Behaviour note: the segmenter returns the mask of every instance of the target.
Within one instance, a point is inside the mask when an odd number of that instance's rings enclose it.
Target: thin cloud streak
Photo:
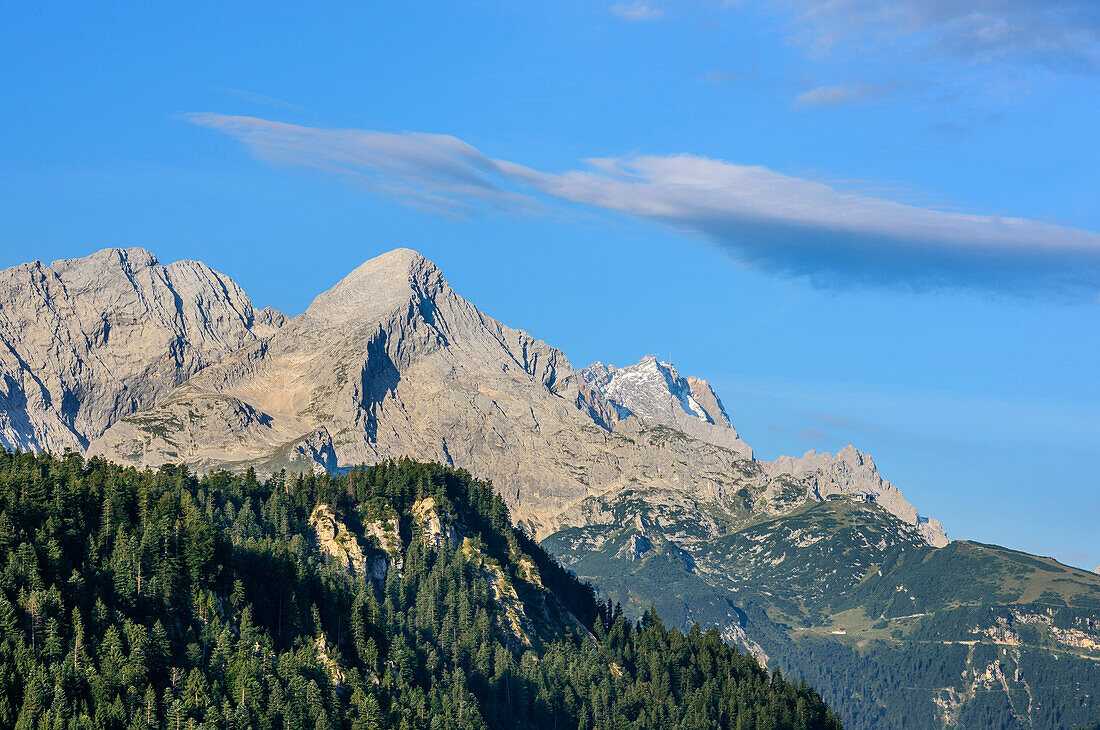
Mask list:
[[[243,142],[257,158],[272,165],[309,169],[337,176],[372,193],[392,197],[409,206],[452,217],[488,210],[520,212],[536,209],[531,198],[501,186],[506,182],[494,162],[475,148],[453,136],[404,132],[395,134],[370,130],[323,129],[275,122],[253,117],[198,113],[185,116],[189,122],[225,133]]]
[[[822,286],[864,283],[914,287],[976,286],[1030,294],[1100,289],[1100,234],[1017,218],[972,215],[911,206],[835,189],[822,183],[784,175],[759,166],[743,166],[694,155],[591,161],[593,170],[552,174],[501,161],[497,162],[509,176],[549,195],[654,220],[703,235],[726,248],[737,259],[774,273],[805,277]]]
[[[1100,286],[1100,233],[1022,219],[959,213],[898,203],[769,170],[690,155],[589,159],[586,169],[554,173],[537,170],[512,161],[493,159],[462,140],[447,135],[320,129],[245,117],[195,113],[188,120],[236,137],[264,162],[337,175],[376,194],[442,215],[463,216],[485,211],[530,212],[539,208],[534,193],[648,220],[708,239],[745,264],[774,274],[804,278],[820,286],[872,285],[910,288],[961,287],[1033,295],[1092,299]]]
[[[895,85],[855,83],[826,86],[819,86],[801,93],[793,101],[793,107],[799,109],[829,107],[877,98],[888,94],[895,89]]]
[[[616,3],[610,7],[610,11],[614,14],[626,20],[634,22],[638,22],[650,20],[654,20],[663,16],[664,12],[663,8],[650,3],[645,2],[639,1],[629,3],[625,2]]]
[[[1012,59],[1040,64],[1057,71],[1090,71],[1100,67],[1100,6],[1092,0],[775,0],[795,11],[809,41],[818,52],[825,52],[846,42],[864,43],[869,40],[894,44],[902,39],[929,53],[981,63],[1002,59]]]

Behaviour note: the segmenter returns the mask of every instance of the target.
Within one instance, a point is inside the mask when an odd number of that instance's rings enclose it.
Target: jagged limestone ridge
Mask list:
[[[147,467],[178,460],[202,468],[339,468],[407,455],[463,467],[493,480],[518,520],[540,537],[576,520],[584,500],[642,484],[691,494],[698,501],[719,504],[750,479],[760,491],[770,483],[783,484],[783,475],[762,470],[738,436],[717,396],[704,380],[689,381],[652,357],[631,368],[575,373],[562,351],[486,316],[452,290],[437,267],[414,251],[399,249],[364,263],[269,338],[253,342],[206,369],[162,399],[156,407],[117,422],[90,448],[92,453]],[[902,516],[916,512],[897,494],[871,479],[864,491],[883,491],[882,505]],[[820,483],[805,487],[806,494],[848,490],[851,485],[827,485],[834,472],[821,468],[806,475]]]
[[[248,343],[273,334],[286,318],[273,310],[256,311],[247,296],[231,279],[198,262],[180,261],[164,266],[144,248],[105,249],[84,258],[57,261],[46,267],[40,260],[0,271],[0,444],[12,448],[62,452],[65,448],[82,451],[118,419],[151,406],[167,392],[203,368]]]
[[[682,377],[670,363],[662,362],[652,355],[646,355],[637,364],[621,368],[597,362],[579,372],[581,379],[614,406],[613,423],[633,415],[650,424],[667,426],[683,432],[696,439],[727,448],[746,458],[752,458],[751,448],[740,439],[716,393],[704,379]]]

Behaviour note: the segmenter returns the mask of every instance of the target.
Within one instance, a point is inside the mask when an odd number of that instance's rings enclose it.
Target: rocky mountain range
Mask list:
[[[1040,634],[1016,633],[1015,666],[1026,684],[1029,656],[1079,658],[1084,685],[1099,690],[1100,610],[1100,583],[1094,574],[949,540],[939,521],[921,516],[869,457],[850,445],[837,453],[759,460],[737,432],[728,411],[711,385],[649,355],[624,368],[597,363],[577,371],[559,349],[487,316],[453,290],[435,265],[413,251],[400,248],[366,262],[292,319],[255,307],[229,278],[193,261],[162,265],[142,249],[112,249],[71,261],[26,264],[0,273],[0,440],[8,448],[73,450],[141,468],[181,462],[196,470],[333,472],[402,456],[459,467],[492,481],[518,523],[569,567],[636,614],[655,602],[665,618],[684,628],[695,621],[718,626],[724,635],[785,672],[813,679],[853,727],[946,727],[990,697],[945,674],[941,691],[916,693],[869,679],[909,672],[912,653],[872,652],[876,642],[927,650],[927,642],[985,642],[997,647],[997,616],[1037,616],[1052,605],[1069,613],[1047,614]],[[1003,693],[1020,727],[1038,727],[1039,711],[1019,711],[1018,685],[1006,680]],[[840,662],[864,679],[830,686],[830,662]],[[953,577],[986,587],[975,594],[942,589]],[[951,671],[991,670],[972,657]],[[918,568],[935,560],[939,573]]]
[[[89,444],[119,419],[156,404],[165,394],[203,368],[218,361],[244,345],[270,336],[287,318],[272,309],[256,311],[246,294],[230,279],[198,262],[182,261],[165,266],[143,249],[108,249],[81,259],[56,261],[48,267],[37,261],[0,271],[0,444],[11,448],[85,451]]]
[[[790,473],[807,484],[806,496],[820,500],[834,493],[860,495],[923,530],[933,545],[947,542],[939,523],[922,521],[896,489],[880,478],[871,461],[846,453],[836,457],[815,454],[771,465],[753,461],[750,450],[738,437],[716,394],[705,381],[682,379],[671,366],[649,358],[622,370],[597,364],[577,373],[560,350],[487,316],[452,290],[437,267],[414,251],[399,249],[366,262],[271,336],[253,340],[165,394],[151,408],[120,418],[89,446],[89,453],[142,467],[180,461],[196,468],[335,469],[406,455],[461,467],[492,479],[517,518],[542,538],[564,522],[572,525],[584,500],[644,484],[721,501],[745,480],[767,500]]]

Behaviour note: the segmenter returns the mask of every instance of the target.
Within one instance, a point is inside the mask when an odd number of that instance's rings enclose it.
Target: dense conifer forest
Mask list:
[[[407,461],[385,463],[339,475],[257,477],[219,472],[199,477],[178,466],[143,472],[76,455],[26,454],[0,450],[0,727],[27,730],[83,729],[110,730],[368,730],[379,728],[840,728],[840,723],[812,689],[761,669],[753,658],[726,645],[716,631],[669,631],[652,611],[635,624],[564,570],[510,522],[506,507],[490,486],[461,471]],[[351,570],[320,548],[309,519],[319,505],[326,505],[382,571]],[[433,539],[418,521],[413,508],[427,500],[458,541]],[[400,544],[384,547],[364,527],[375,518],[391,519]]]

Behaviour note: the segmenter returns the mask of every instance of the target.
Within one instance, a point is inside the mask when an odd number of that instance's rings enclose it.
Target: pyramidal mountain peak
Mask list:
[[[605,519],[596,503],[645,484],[679,505],[724,504],[738,488],[750,484],[761,509],[780,510],[792,506],[777,497],[785,477],[801,480],[799,501],[841,494],[874,501],[909,525],[925,524],[930,543],[947,542],[937,523],[928,523],[870,464],[861,466],[842,455],[758,462],[738,434],[715,390],[703,379],[685,376],[653,355],[622,369],[597,363],[577,372],[559,349],[489,317],[454,291],[436,265],[415,251],[399,248],[368,260],[314,300],[306,311],[289,321],[274,309],[257,311],[234,281],[196,261],[163,265],[145,249],[108,249],[84,258],[11,268],[0,275],[0,333],[13,356],[0,360],[6,375],[0,434],[5,446],[74,450],[141,467],[183,462],[195,469],[336,470],[404,455],[461,467],[494,482],[519,522],[540,537],[563,526]]]
[[[430,300],[448,288],[441,271],[430,261],[415,251],[399,248],[366,261],[342,279],[330,289],[316,297],[304,314],[309,321],[326,320],[330,322],[369,322],[378,320],[386,313],[403,306],[414,297]]]
[[[650,355],[624,369],[597,364],[576,372],[562,351],[485,315],[451,288],[438,267],[413,250],[398,249],[370,259],[313,301],[308,309],[268,337],[249,343],[189,379],[151,408],[119,420],[88,448],[90,453],[141,466],[181,461],[200,469],[254,467],[262,471],[342,468],[405,455],[462,467],[493,480],[518,518],[536,535],[545,535],[564,522],[590,518],[586,501],[645,482],[706,500],[724,500],[731,490],[726,473],[744,474],[762,484],[774,478],[739,436],[717,394],[703,379],[682,377],[673,366]],[[806,487],[806,496],[857,490],[853,478],[838,486],[827,480],[840,473],[816,463],[817,471],[791,461],[790,469],[802,468],[824,486]],[[906,502],[885,501],[887,507],[917,523],[916,511]],[[876,482],[858,483],[860,494],[873,492]]]
[[[521,445],[544,461],[558,459],[548,441],[591,424],[577,406],[580,395],[572,369],[561,351],[484,315],[451,289],[436,266],[415,252],[403,248],[369,260],[312,302],[309,308],[268,339],[237,351],[180,387],[155,408],[115,424],[90,451],[146,466],[179,459],[203,468],[255,466],[260,470],[334,468],[410,454],[473,468],[488,462],[502,486],[532,481],[533,475],[517,472],[519,457],[505,445]],[[556,494],[570,491],[551,477],[547,493]],[[561,469],[544,464],[536,468],[560,475]]]

